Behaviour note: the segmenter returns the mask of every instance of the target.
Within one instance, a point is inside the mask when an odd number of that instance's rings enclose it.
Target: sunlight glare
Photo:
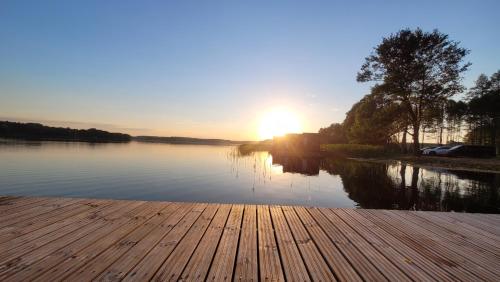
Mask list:
[[[298,133],[302,131],[302,126],[300,121],[297,115],[292,112],[285,109],[275,109],[265,114],[261,119],[259,127],[258,133],[260,140],[271,139],[275,136],[282,136],[288,133]]]

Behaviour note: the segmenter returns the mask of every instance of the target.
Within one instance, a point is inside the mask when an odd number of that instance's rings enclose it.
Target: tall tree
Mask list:
[[[497,141],[497,137],[500,125],[500,71],[498,71],[489,78],[485,74],[480,75],[474,87],[470,89],[468,96],[470,99],[468,103],[469,111],[469,119],[474,125],[469,135],[469,142],[474,142],[482,144],[489,144],[497,147],[497,151],[500,150],[500,145]],[[477,133],[479,133],[479,140],[477,140]]]
[[[375,47],[373,54],[367,57],[357,76],[358,82],[376,81],[379,85],[390,98],[404,107],[408,115],[412,129],[414,153],[419,155],[419,133],[426,109],[430,105],[445,103],[447,99],[463,90],[461,83],[461,74],[468,69],[471,63],[463,63],[464,57],[470,52],[466,49],[459,47],[459,43],[449,39],[447,35],[435,30],[431,32],[425,32],[420,29],[413,30],[404,29],[383,39],[382,43]]]

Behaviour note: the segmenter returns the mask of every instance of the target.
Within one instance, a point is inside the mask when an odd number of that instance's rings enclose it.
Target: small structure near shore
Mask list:
[[[287,134],[283,136],[275,137],[273,138],[272,153],[280,155],[307,156],[320,156],[320,137],[318,133],[303,133],[301,134]]]

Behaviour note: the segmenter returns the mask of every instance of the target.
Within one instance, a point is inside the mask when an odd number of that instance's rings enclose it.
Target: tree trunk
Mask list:
[[[492,145],[495,149],[495,150],[498,155],[499,149],[499,147],[497,143],[497,127],[497,122],[495,118],[493,118],[492,121],[492,126],[491,139]]]
[[[406,126],[403,133],[402,142],[401,152],[405,154],[407,153],[407,128]]]
[[[419,128],[420,126],[416,124],[414,124],[413,127],[413,152],[415,156],[419,156],[420,155],[420,151],[419,134]]]

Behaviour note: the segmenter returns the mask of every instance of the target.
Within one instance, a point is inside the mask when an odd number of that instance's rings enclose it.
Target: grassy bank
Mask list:
[[[394,153],[382,146],[371,145],[351,144],[322,144],[321,149],[323,155],[339,157],[350,158],[365,158],[388,157],[394,155]]]
[[[321,155],[327,157],[349,158],[363,161],[380,162],[388,162],[400,161],[407,164],[416,165],[422,167],[426,167],[473,171],[493,172],[500,173],[500,158],[485,159],[473,158],[457,158],[443,157],[421,156],[405,155],[401,154],[396,150],[392,150],[382,146],[354,144],[323,144],[321,147]],[[248,155],[254,152],[265,151],[270,151],[272,146],[272,141],[264,141],[248,144],[243,144],[238,147],[239,154],[244,155]]]
[[[403,155],[395,158],[395,159],[405,163],[425,167],[443,168],[448,169],[463,170],[476,171],[493,172],[500,173],[500,158],[483,159],[475,158],[458,158],[440,157],[422,156],[418,157],[414,156]]]

